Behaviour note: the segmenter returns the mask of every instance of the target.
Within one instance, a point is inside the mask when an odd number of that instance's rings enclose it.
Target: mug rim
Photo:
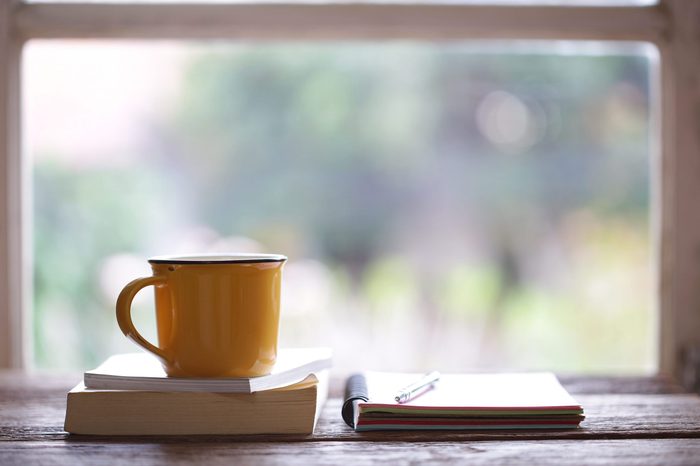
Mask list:
[[[155,256],[148,259],[148,262],[152,264],[176,264],[180,265],[211,264],[248,264],[257,263],[284,262],[289,258],[280,254],[246,253],[206,253],[202,254],[176,255],[167,255]]]

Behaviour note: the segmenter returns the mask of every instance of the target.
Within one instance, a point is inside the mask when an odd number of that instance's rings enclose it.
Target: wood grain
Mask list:
[[[195,437],[185,439],[178,437],[119,438],[103,437],[70,437],[62,429],[65,408],[66,392],[79,377],[69,376],[24,375],[6,372],[0,375],[0,441],[29,442],[75,439],[88,443],[124,443],[133,442],[140,443],[223,442],[268,441],[272,438],[279,441],[327,442],[332,441],[360,442],[365,441],[391,441],[414,442],[490,440],[601,439],[688,438],[700,438],[700,396],[678,393],[680,388],[668,379],[656,378],[604,378],[562,377],[562,381],[584,407],[587,418],[579,429],[563,431],[530,431],[470,432],[448,431],[437,434],[429,431],[405,432],[378,432],[356,433],[344,424],[340,416],[340,398],[332,398],[325,406],[314,435],[309,437],[283,436]]]
[[[260,40],[437,39],[472,39],[476,38],[630,40],[660,41],[669,26],[665,10],[657,6],[627,7],[601,6],[546,6],[490,5],[473,2],[402,2],[346,1],[314,2],[286,0],[271,2],[171,2],[95,2],[82,0],[69,3],[22,3],[15,13],[17,30],[23,38],[126,38],[170,39],[199,38]]]
[[[200,464],[228,466],[235,464],[263,466],[272,465],[328,465],[351,464],[355,466],[370,465],[379,463],[387,465],[460,464],[497,466],[513,464],[554,465],[611,464],[618,465],[697,465],[700,457],[700,439],[656,439],[652,440],[529,441],[507,442],[502,441],[484,442],[437,442],[425,443],[375,442],[370,445],[365,443],[336,441],[313,443],[195,443],[103,444],[60,441],[56,442],[31,442],[0,445],[3,465],[12,466],[29,464],[111,466],[118,462],[137,466],[151,464],[181,465]]]
[[[584,406],[587,417],[580,429],[568,431],[506,432],[388,432],[355,433],[340,420],[340,398],[334,398],[327,402],[314,436],[252,436],[120,437],[70,436],[62,430],[66,392],[80,378],[76,375],[31,375],[6,371],[0,373],[0,464],[6,466],[32,464],[66,465],[161,464],[174,465],[195,463],[217,465],[243,464],[268,465],[337,464],[351,462],[358,465],[381,463],[393,465],[461,463],[499,465],[522,463],[545,465],[554,464],[569,465],[591,463],[668,465],[696,465],[700,456],[700,396],[679,393],[680,387],[666,378],[562,377],[562,381]],[[335,387],[342,386],[342,378],[336,378]]]
[[[655,191],[654,207],[660,207],[656,236],[660,243],[659,269],[660,287],[660,351],[659,370],[681,377],[683,368],[680,360],[683,350],[700,343],[700,212],[697,205],[700,193],[700,85],[700,2],[681,0],[664,0],[662,7],[668,11],[673,26],[670,30],[669,40],[659,44],[661,59],[662,155],[652,168],[657,177],[651,184],[661,187]]]
[[[27,170],[23,170],[23,161],[21,157],[21,111],[20,67],[21,57],[21,43],[14,34],[12,12],[19,3],[19,0],[5,0],[0,3],[0,368],[22,367],[25,357],[22,344],[27,326],[22,312],[28,284],[25,265],[31,262],[25,262],[22,231],[26,219],[25,198]]]

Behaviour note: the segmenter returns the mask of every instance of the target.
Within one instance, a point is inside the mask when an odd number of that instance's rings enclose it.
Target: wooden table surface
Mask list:
[[[567,431],[533,432],[395,432],[355,433],[340,420],[340,380],[336,380],[314,435],[306,437],[274,436],[223,437],[219,436],[163,437],[108,437],[70,436],[62,429],[67,391],[80,379],[74,376],[0,372],[0,465],[67,465],[164,464],[171,465],[196,463],[217,465],[246,464],[262,465],[273,464],[353,464],[429,464],[442,463],[499,465],[504,464],[616,464],[700,465],[700,396],[683,393],[673,381],[657,378],[623,378],[559,377],[566,387],[584,407],[587,418],[579,429]]]

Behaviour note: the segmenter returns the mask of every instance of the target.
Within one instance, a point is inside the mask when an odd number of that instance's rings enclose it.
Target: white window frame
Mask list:
[[[21,53],[24,42],[36,38],[188,39],[320,40],[349,39],[389,40],[394,39],[439,40],[480,39],[553,39],[643,41],[657,45],[661,62],[658,90],[660,105],[659,135],[651,140],[662,141],[652,158],[652,225],[659,318],[659,373],[681,375],[683,350],[700,344],[700,204],[700,195],[700,1],[664,0],[657,6],[520,6],[514,5],[374,3],[296,3],[284,0],[274,3],[142,3],[121,4],[97,0],[66,3],[23,3],[18,0],[0,0],[0,180],[0,318],[0,368],[27,368],[29,359],[32,255],[29,238],[31,188],[26,154],[22,154]]]

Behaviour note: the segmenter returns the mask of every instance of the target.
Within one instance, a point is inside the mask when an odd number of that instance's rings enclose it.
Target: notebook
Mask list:
[[[277,361],[271,374],[253,378],[176,378],[167,376],[158,360],[148,353],[138,353],[114,355],[97,368],[84,373],[84,384],[88,389],[187,392],[249,393],[287,386],[304,380],[309,374],[330,368],[332,361],[332,351],[328,348],[295,348],[279,350]]]
[[[155,392],[132,390],[100,390],[88,389],[81,383],[68,393],[65,423],[65,430],[74,434],[103,435],[188,435],[295,434],[308,435],[312,433],[328,391],[328,370],[322,370],[295,384],[286,387],[253,393]]]
[[[348,379],[342,413],[344,421],[357,431],[380,430],[415,430],[419,429],[450,430],[539,429],[565,429],[576,428],[584,418],[583,409],[561,385],[552,373],[492,374],[459,374],[443,375],[433,387],[407,402],[399,404],[393,399],[397,392],[417,379],[421,375],[371,372],[353,375]]]

